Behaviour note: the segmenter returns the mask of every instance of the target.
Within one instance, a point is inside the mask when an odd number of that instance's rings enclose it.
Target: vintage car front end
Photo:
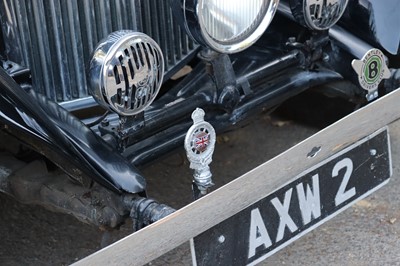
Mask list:
[[[2,149],[8,150],[8,142],[22,143],[19,149],[10,152],[15,156],[26,147],[35,152],[26,163],[25,174],[34,171],[35,175],[7,175],[1,178],[1,190],[26,203],[34,203],[71,214],[81,220],[108,229],[118,228],[129,217],[133,218],[135,230],[158,221],[175,210],[146,196],[146,179],[138,168],[181,146],[187,146],[188,157],[195,172],[193,179],[194,195],[196,199],[206,195],[213,184],[208,166],[215,141],[215,134],[231,128],[259,112],[273,109],[282,102],[308,89],[315,88],[322,93],[345,98],[363,107],[400,87],[400,17],[392,12],[383,19],[382,14],[389,8],[400,12],[400,5],[394,0],[385,7],[379,1],[313,0],[256,0],[252,1],[186,0],[38,1],[7,0],[0,3],[0,14],[2,34],[0,81],[0,123],[2,130]],[[48,162],[63,170],[66,174],[59,174]],[[51,187],[49,193],[41,193],[42,189]],[[389,110],[399,115],[398,110]]]

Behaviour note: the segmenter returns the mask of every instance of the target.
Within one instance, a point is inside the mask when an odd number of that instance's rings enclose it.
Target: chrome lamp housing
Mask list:
[[[290,0],[290,5],[292,13],[296,20],[301,24],[313,30],[326,30],[336,24],[342,16],[348,4],[348,0]]]
[[[274,16],[280,0],[254,0],[250,1],[236,0],[173,0],[173,6],[174,12],[190,37],[202,45],[208,47],[217,52],[229,54],[239,52],[249,47],[257,41],[270,24]]]
[[[90,63],[89,74],[90,91],[95,100],[102,106],[122,116],[132,116],[141,112],[153,102],[157,95],[162,84],[164,69],[164,61],[162,51],[156,42],[144,33],[125,30],[114,32],[100,42],[94,52]]]

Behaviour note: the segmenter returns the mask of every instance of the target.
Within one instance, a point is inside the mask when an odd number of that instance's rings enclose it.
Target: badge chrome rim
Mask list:
[[[362,88],[369,92],[375,91],[378,87],[381,81],[390,77],[391,73],[386,64],[385,56],[381,50],[375,48],[370,50],[365,54],[361,60],[353,60],[352,65],[353,69],[354,69],[358,76],[359,82]]]
[[[202,109],[198,108],[192,113],[193,125],[189,129],[185,138],[185,142],[184,144],[188,159],[191,163],[191,168],[198,166],[202,166],[210,164],[212,160],[212,153],[213,155],[216,139],[216,134],[214,129],[212,125],[204,120],[205,113]]]

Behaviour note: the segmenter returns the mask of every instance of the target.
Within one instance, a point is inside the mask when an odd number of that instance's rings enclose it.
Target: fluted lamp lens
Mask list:
[[[224,50],[235,52],[246,48],[257,40],[266,29],[272,19],[279,1],[269,0],[203,0],[199,2],[198,10],[199,22],[204,36],[208,43],[215,44],[217,49]],[[233,44],[234,47],[228,46]]]
[[[258,23],[263,16],[268,5],[262,0],[253,0],[251,5],[247,4],[250,2],[241,0],[239,1],[213,0],[202,2],[203,13],[201,15],[204,22],[204,26],[210,37],[217,41],[224,43],[228,43],[240,39],[245,38]]]

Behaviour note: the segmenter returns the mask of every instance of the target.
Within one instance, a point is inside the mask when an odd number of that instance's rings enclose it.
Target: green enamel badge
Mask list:
[[[378,49],[374,49],[376,48],[370,50],[365,54],[361,60],[352,60],[352,66],[355,71],[358,75],[360,86],[367,91],[369,96],[376,93],[377,88],[382,80],[390,78],[391,73],[386,64],[385,59],[385,55]]]

